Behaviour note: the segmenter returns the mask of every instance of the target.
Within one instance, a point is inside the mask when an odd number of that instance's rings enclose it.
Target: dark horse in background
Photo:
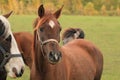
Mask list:
[[[27,66],[31,69],[32,63],[32,47],[33,39],[33,35],[31,33],[27,32],[16,32],[12,34],[14,35],[14,36],[18,45],[18,47],[22,55],[24,61]]]
[[[63,32],[62,37],[63,44],[65,44],[75,39],[84,39],[85,35],[84,31],[82,29],[78,28],[69,28],[67,29]]]
[[[34,52],[33,57],[33,62],[31,70],[30,80],[100,80],[101,78],[103,67],[103,57],[101,51],[93,44],[91,42],[84,39],[77,39],[73,40],[61,47],[59,46],[60,38],[61,27],[60,24],[57,19],[59,18],[62,8],[61,8],[54,13],[48,12],[44,9],[43,5],[41,5],[38,10],[38,15],[40,16],[36,19],[34,29],[34,43],[33,47]]]
[[[0,15],[0,80],[6,80],[8,74],[8,76],[13,78],[20,77],[21,77],[24,71],[24,69],[25,65],[23,61],[22,56],[19,50],[15,39],[12,33],[10,24],[8,20],[6,19],[12,14],[12,10],[10,13],[4,15]]]

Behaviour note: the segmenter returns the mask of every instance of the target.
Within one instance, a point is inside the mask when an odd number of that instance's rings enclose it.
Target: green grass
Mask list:
[[[120,37],[120,17],[109,17],[93,16],[95,17],[87,16],[68,16],[62,15],[59,20],[63,29],[61,30],[64,31],[64,29],[71,27],[78,27],[83,29],[85,33],[85,38],[89,40],[98,46],[103,53],[104,59],[104,68],[102,76],[102,80],[119,80],[120,72]],[[11,16],[9,19],[12,27],[11,27],[13,32],[22,31],[27,31],[32,33],[33,31],[33,27],[32,29],[33,22],[36,16],[34,15],[14,15],[16,16]],[[29,80],[29,68],[28,70],[27,66],[24,74],[22,78],[15,79],[18,80]],[[9,79],[7,80],[14,80],[14,79],[7,78]]]

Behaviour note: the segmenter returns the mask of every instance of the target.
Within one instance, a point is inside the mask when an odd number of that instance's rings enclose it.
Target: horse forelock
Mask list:
[[[38,29],[40,26],[48,20],[49,20],[55,16],[49,11],[48,10],[42,18],[39,17],[35,19],[33,26],[34,30]]]

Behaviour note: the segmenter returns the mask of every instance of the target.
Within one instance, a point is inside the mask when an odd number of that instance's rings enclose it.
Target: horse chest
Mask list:
[[[46,73],[44,77],[43,75],[43,80],[67,80],[67,76],[66,73],[67,75],[67,70],[65,66],[65,65],[62,64],[62,66],[59,62],[58,65],[54,65],[53,67],[53,64],[51,68],[48,68],[50,69],[46,71],[48,72]]]

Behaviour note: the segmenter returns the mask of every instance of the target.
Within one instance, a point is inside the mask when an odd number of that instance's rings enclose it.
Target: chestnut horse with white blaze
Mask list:
[[[43,5],[40,5],[39,9],[38,10],[38,17],[35,22],[34,29],[34,43],[33,48],[34,52],[33,57],[33,62],[31,70],[30,80],[100,80],[101,78],[103,67],[103,58],[102,54],[98,48],[93,44],[89,41],[83,39],[79,39],[73,40],[61,47],[59,44],[60,40],[60,36],[61,28],[60,24],[57,19],[58,19],[61,13],[62,8],[61,8],[54,13],[48,12],[44,9]]]

